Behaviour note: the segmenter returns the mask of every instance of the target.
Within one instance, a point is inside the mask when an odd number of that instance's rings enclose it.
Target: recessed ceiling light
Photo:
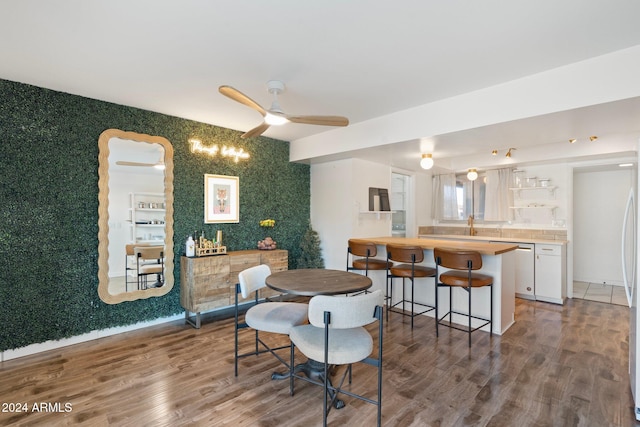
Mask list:
[[[596,136],[591,136],[589,137],[590,141],[594,141],[598,139],[598,137]]]
[[[576,138],[572,138],[568,140],[570,141],[569,142],[572,144],[576,142],[577,140]]]

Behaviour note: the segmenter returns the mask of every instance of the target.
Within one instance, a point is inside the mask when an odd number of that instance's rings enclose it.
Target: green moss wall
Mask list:
[[[257,241],[265,236],[258,223],[261,218],[276,218],[277,224],[271,233],[281,249],[289,249],[290,269],[299,255],[299,244],[308,224],[310,199],[309,166],[289,163],[289,143],[264,137],[242,141],[239,132],[161,114],[67,94],[0,79],[0,326],[0,351],[73,336],[88,332],[172,315],[183,312],[179,302],[180,278],[180,255],[184,249],[184,237],[195,230],[204,230],[210,237],[216,229],[222,229],[228,250],[254,249]],[[166,296],[112,305],[105,304],[97,297],[98,137],[104,130],[113,128],[166,137],[174,146],[174,171],[175,287]],[[205,173],[238,176],[240,184],[240,222],[236,224],[203,224],[203,177]],[[212,158],[189,152],[188,138],[197,137],[207,144],[231,145],[250,153],[250,159],[236,163],[226,158]]]

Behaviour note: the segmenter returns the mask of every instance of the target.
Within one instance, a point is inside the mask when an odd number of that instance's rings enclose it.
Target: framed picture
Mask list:
[[[204,174],[204,187],[205,191],[204,204],[204,223],[239,223],[239,177]]]

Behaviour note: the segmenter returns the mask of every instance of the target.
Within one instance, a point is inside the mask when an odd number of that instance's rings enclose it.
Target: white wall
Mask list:
[[[344,259],[346,259],[346,248],[341,250],[338,236],[350,235],[353,228],[353,217],[351,213],[353,203],[352,184],[352,159],[311,166],[311,223],[314,230],[318,232],[326,268],[345,269],[345,263],[341,254],[345,254]]]
[[[630,169],[576,172],[574,176],[574,280],[589,282],[622,285],[623,281],[621,269],[621,234],[623,217],[629,191],[633,186],[634,172]]]
[[[541,189],[529,190],[525,188],[514,195],[514,205],[526,205],[532,203],[555,207],[554,210],[543,208],[516,210],[513,222],[514,226],[519,227],[548,228],[554,228],[561,220],[563,224],[562,229],[566,226],[569,216],[568,199],[570,184],[567,178],[571,171],[565,164],[525,166],[517,168],[524,171],[523,176],[550,179],[549,185],[556,188],[552,191]]]
[[[407,237],[416,237],[418,226],[432,223],[431,212],[432,176],[430,172],[418,173],[401,170],[393,170],[388,166],[358,159],[350,159],[311,165],[311,217],[312,225],[319,235],[326,268],[346,269],[346,251],[348,238],[356,237],[391,236],[391,214],[367,214],[368,208],[369,187],[384,188],[391,189],[391,172],[403,173],[410,176],[409,201],[409,212],[407,216]]]
[[[354,237],[388,236],[391,231],[391,215],[363,213],[368,211],[369,187],[390,189],[391,177],[391,169],[387,166],[356,159],[350,159],[324,163],[311,166],[311,219],[314,230],[318,232],[326,268],[342,270],[346,268],[347,239]]]

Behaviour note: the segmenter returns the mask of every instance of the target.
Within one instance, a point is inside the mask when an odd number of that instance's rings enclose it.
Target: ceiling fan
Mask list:
[[[261,135],[264,132],[272,125],[281,125],[288,122],[304,124],[331,126],[346,126],[350,123],[346,117],[338,116],[297,116],[285,114],[278,102],[277,96],[284,91],[285,85],[280,81],[268,81],[267,86],[268,90],[274,97],[271,107],[267,110],[247,96],[233,87],[224,85],[219,87],[220,93],[259,112],[264,118],[264,122],[258,126],[248,131],[241,136],[243,138],[249,138]]]
[[[145,167],[153,167],[157,169],[165,169],[165,167],[164,163],[161,159],[159,162],[153,163],[129,162],[131,161],[115,161],[116,165],[124,166]]]

